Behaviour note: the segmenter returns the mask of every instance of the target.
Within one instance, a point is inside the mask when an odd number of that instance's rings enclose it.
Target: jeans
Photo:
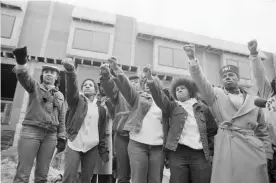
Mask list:
[[[211,178],[211,165],[210,161],[206,161],[203,150],[196,150],[184,145],[179,144],[175,152],[174,151],[170,151],[169,156],[169,165],[171,173],[170,182],[171,183],[209,183]]]
[[[134,183],[162,183],[164,164],[164,157],[165,159],[164,153],[162,150],[162,145],[155,146],[144,144],[131,140],[129,141],[128,150],[130,160],[131,172],[131,182]]]
[[[51,132],[39,127],[33,126],[23,125],[21,131],[20,137],[18,143],[18,164],[16,174],[14,178],[13,183],[29,183],[30,174],[34,163],[34,159],[36,158],[35,177],[34,183],[46,183],[50,165],[57,141],[57,136],[56,132]]]
[[[130,183],[130,162],[128,153],[128,149],[129,137],[127,136],[122,136],[118,134],[116,134],[115,137],[115,150],[116,154],[117,166],[116,168],[117,172],[118,183]]]
[[[63,183],[73,183],[77,180],[78,171],[80,163],[81,163],[81,183],[91,183],[92,177],[93,177],[94,169],[96,164],[96,160],[98,151],[98,147],[96,146],[91,149],[85,153],[72,150],[68,145],[65,154],[65,160],[64,170]]]

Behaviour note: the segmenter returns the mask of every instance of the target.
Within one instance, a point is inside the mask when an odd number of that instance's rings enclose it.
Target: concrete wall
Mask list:
[[[29,1],[26,12],[25,17],[23,24],[22,31],[20,37],[18,46],[20,47],[24,46],[28,46],[28,52],[30,55],[34,55],[39,56],[42,47],[43,41],[44,36],[48,18],[50,7],[50,1]]]
[[[69,36],[70,28],[72,20],[72,16],[73,6],[56,2],[54,5],[52,13],[51,21],[48,23],[50,24],[49,31],[45,34],[49,34],[44,36],[48,37],[45,39],[46,43],[45,48],[45,56],[51,58],[55,58],[62,59],[67,56],[66,55],[67,44]]]
[[[117,15],[116,17],[115,34],[113,50],[113,55],[116,56],[121,64],[130,65],[131,65],[131,57],[133,46],[133,34],[134,32],[133,31],[135,22],[133,18]]]

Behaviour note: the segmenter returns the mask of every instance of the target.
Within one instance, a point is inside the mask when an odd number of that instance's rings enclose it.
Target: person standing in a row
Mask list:
[[[276,109],[273,110],[272,108],[276,106],[275,106],[271,106],[271,111],[269,108],[270,108],[269,104],[274,104],[275,105],[276,101],[276,76],[270,83],[265,74],[265,69],[257,50],[258,46],[257,40],[253,40],[248,43],[248,48],[250,52],[250,59],[252,71],[255,78],[260,97],[263,99],[268,100],[267,103],[265,110],[264,108],[265,120],[268,126],[268,130],[270,134],[271,139],[273,148],[274,150],[273,157],[272,161],[269,162],[268,167],[270,182],[276,183]]]
[[[251,96],[241,88],[238,85],[239,79],[239,71],[237,67],[232,65],[228,65],[223,67],[220,72],[224,87],[223,89],[212,86],[203,73],[198,61],[195,57],[195,45],[184,45],[184,50],[189,59],[189,71],[203,98],[210,107],[219,124],[219,128],[218,133],[215,137],[215,143],[211,182],[212,183],[238,183],[242,182],[251,183],[268,183],[267,162],[272,156],[271,141],[264,118],[263,111],[254,105],[254,102],[257,96]]]
[[[214,153],[209,149],[213,149],[213,139],[217,132],[217,126],[214,119],[206,105],[196,100],[197,92],[197,88],[194,82],[190,79],[186,77],[179,77],[174,79],[171,84],[171,92],[174,97],[174,101],[170,100],[154,81],[151,73],[151,69],[148,65],[145,74],[147,77],[147,81],[154,100],[159,108],[162,109],[163,113],[168,114],[170,118],[170,125],[167,140],[164,147],[169,150],[169,167],[171,172],[170,183],[209,183],[211,178],[211,160],[210,156]]]
[[[64,95],[58,90],[60,80],[59,75],[60,70],[56,67],[48,65],[44,65],[42,68],[42,72],[40,78],[40,83],[33,79],[28,70],[27,47],[22,48],[18,48],[13,51],[16,59],[17,65],[14,69],[19,82],[28,93],[29,95],[29,99],[26,111],[26,114],[22,123],[22,127],[18,144],[18,164],[15,176],[13,182],[16,183],[28,183],[29,181],[31,170],[36,158],[36,163],[34,179],[34,183],[46,183],[51,160],[56,147],[57,147],[58,152],[62,152],[66,146],[65,127],[64,123],[65,117]]]
[[[68,59],[64,59],[62,63],[65,69],[66,92],[68,107],[65,124],[66,124],[66,130],[68,138],[67,150],[65,156],[65,162],[63,182],[66,183],[72,183],[76,180],[80,162],[81,164],[81,183],[90,183],[93,175],[96,162],[97,154],[98,152],[104,163],[109,161],[109,152],[105,141],[106,119],[106,112],[104,108],[97,100],[96,95],[98,91],[98,87],[96,82],[93,79],[87,78],[81,83],[81,92],[79,92],[78,86],[77,75],[75,69],[73,60],[69,58]]]
[[[109,65],[103,64],[100,69],[100,83],[105,93],[112,103],[115,108],[114,110],[113,127],[112,127],[114,134],[113,138],[115,154],[115,159],[117,167],[116,168],[118,183],[130,183],[130,174],[131,176],[130,162],[127,148],[129,141],[129,135],[125,128],[125,125],[128,119],[131,109],[131,107],[116,86],[110,71],[109,69]],[[139,86],[139,76],[133,76],[128,78],[134,87]]]
[[[131,107],[131,112],[125,125],[124,129],[130,132],[129,133],[130,140],[128,146],[128,152],[130,160],[131,172],[131,183],[161,183],[163,175],[164,161],[163,142],[165,142],[166,131],[167,129],[163,128],[164,124],[168,124],[168,119],[162,119],[162,112],[158,106],[154,102],[146,83],[142,80],[138,88],[134,88],[134,87],[118,65],[115,58],[111,57],[108,61],[114,75],[114,81],[119,90]],[[110,72],[108,67],[105,67],[108,73]],[[161,87],[160,81],[155,81],[160,84]]]

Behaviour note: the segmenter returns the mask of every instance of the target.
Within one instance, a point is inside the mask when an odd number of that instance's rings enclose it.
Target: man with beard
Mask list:
[[[275,183],[276,181],[276,151],[275,153],[276,147],[276,111],[272,110],[270,112],[269,108],[269,104],[274,104],[275,106],[276,98],[276,76],[270,83],[269,81],[265,75],[265,70],[262,62],[257,50],[258,44],[256,40],[253,40],[248,43],[248,48],[250,52],[250,57],[251,65],[254,77],[255,77],[257,87],[259,91],[260,97],[266,100],[268,100],[267,105],[265,110],[264,108],[266,122],[268,126],[268,130],[270,134],[274,151],[273,157],[273,161],[269,163],[269,177],[271,182]]]
[[[232,65],[228,65],[223,67],[220,72],[223,82],[224,88],[213,87],[204,75],[200,67],[199,63],[195,57],[195,45],[184,45],[184,50],[189,59],[189,71],[203,98],[210,107],[215,117],[218,121],[219,127],[218,133],[215,137],[215,142],[213,163],[212,172],[211,183],[236,183],[240,182],[261,183],[268,183],[267,164],[267,159],[272,157],[271,143],[269,135],[262,110],[254,105],[254,102],[257,96],[251,96],[238,86],[239,78],[239,71],[237,67]]]
[[[27,47],[15,49],[13,52],[16,58],[17,65],[14,70],[16,74],[18,81],[29,94],[29,100],[25,117],[22,123],[22,127],[18,144],[18,164],[16,173],[13,183],[28,183],[32,167],[35,159],[36,159],[35,175],[35,183],[47,183],[47,177],[51,160],[56,146],[59,152],[63,152],[66,143],[65,134],[65,125],[64,123],[65,119],[64,96],[58,89],[59,83],[59,68],[48,65],[42,66],[42,73],[40,78],[41,83],[34,80],[28,71],[27,62]]]

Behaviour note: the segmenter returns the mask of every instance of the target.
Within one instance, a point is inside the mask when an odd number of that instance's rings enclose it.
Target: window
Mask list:
[[[183,50],[175,48],[171,48],[160,46],[159,45],[158,54],[158,62],[160,65],[169,66],[177,68],[187,69],[188,67],[188,59]]]
[[[227,63],[227,64],[232,65],[234,65],[238,67],[239,69],[240,79],[240,83],[243,84],[251,85],[252,84],[251,77],[251,72],[250,68],[251,70],[249,63],[244,62],[240,61],[238,61],[230,59],[226,59]]]
[[[1,14],[1,37],[4,38],[10,39],[12,35],[13,30],[16,17],[14,16],[7,15],[3,14]]]
[[[10,119],[12,110],[12,107],[14,96],[17,83],[17,79],[15,74],[12,71],[14,65],[6,64],[1,64],[1,123],[4,124],[9,124]]]
[[[102,53],[108,53],[109,47],[110,34],[105,32],[92,31],[88,30],[80,29],[75,29],[74,34],[73,43],[72,47],[75,49],[85,50],[90,51]]]

